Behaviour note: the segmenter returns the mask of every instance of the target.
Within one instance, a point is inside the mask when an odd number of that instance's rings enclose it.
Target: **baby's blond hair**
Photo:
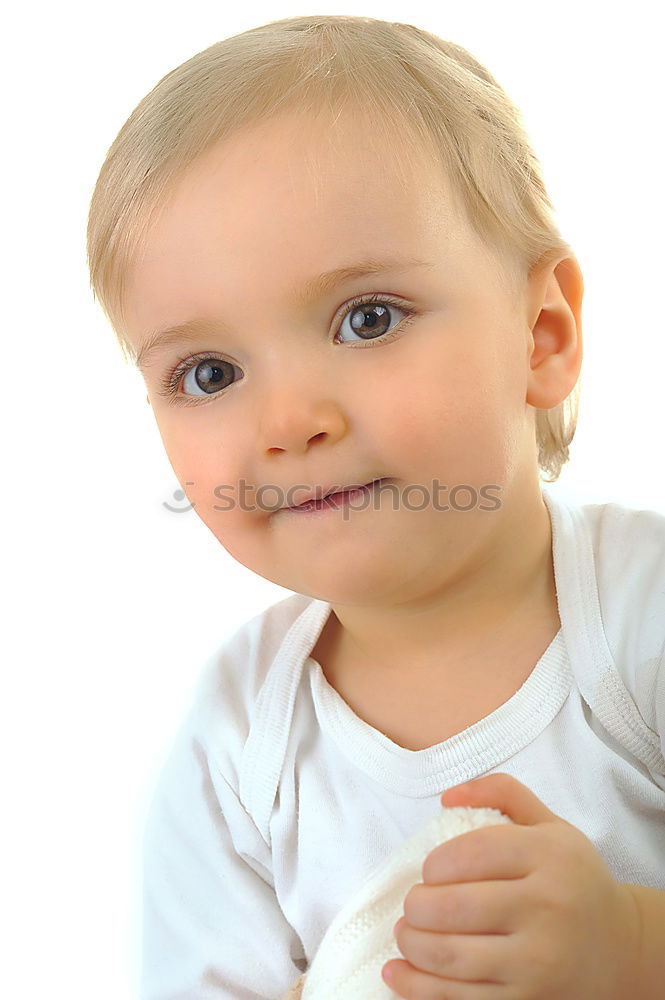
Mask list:
[[[490,73],[462,47],[412,25],[357,16],[312,15],[280,19],[217,42],[167,74],[137,105],[108,151],[91,198],[87,231],[87,249],[92,291],[111,324],[126,360],[137,361],[124,329],[123,304],[125,275],[142,250],[148,229],[165,206],[177,180],[204,150],[240,129],[292,110],[311,117],[329,113],[331,122],[347,107],[367,117],[368,141],[384,141],[388,158],[414,163],[426,153],[432,156],[471,226],[490,249],[509,288],[519,295],[532,268],[574,252],[558,231],[540,168],[517,109]],[[580,381],[565,401],[550,409],[535,410],[539,468],[554,481],[567,460],[577,421]],[[396,151],[395,134],[404,137]]]

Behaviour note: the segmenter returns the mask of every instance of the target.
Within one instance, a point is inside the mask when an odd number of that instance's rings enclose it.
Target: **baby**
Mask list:
[[[166,75],[136,108],[109,149],[90,204],[88,249],[92,286],[127,358],[139,367],[170,464],[198,515],[224,548],[244,566],[294,593],[244,624],[210,659],[154,795],[145,841],[144,1000],[281,998],[306,973],[332,920],[372,871],[447,806],[490,807],[512,820],[456,836],[429,854],[394,933],[402,958],[386,962],[381,974],[396,996],[434,1000],[663,1000],[665,970],[665,516],[612,503],[573,505],[548,490],[565,463],[575,427],[582,350],[580,266],[557,228],[539,167],[516,110],[494,78],[466,50],[413,26],[364,17],[289,17],[222,40]]]

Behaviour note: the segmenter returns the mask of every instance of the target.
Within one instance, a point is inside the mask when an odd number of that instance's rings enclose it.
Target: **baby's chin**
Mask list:
[[[288,577],[282,576],[273,578],[272,582],[291,591],[340,607],[371,608],[388,607],[402,603],[410,597],[405,591],[403,580],[396,576],[393,584],[385,574],[355,572],[351,570],[341,579],[331,573],[301,574]]]

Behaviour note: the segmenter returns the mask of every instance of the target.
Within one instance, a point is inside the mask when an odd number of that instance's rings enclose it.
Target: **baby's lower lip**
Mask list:
[[[329,511],[341,507],[350,502],[354,502],[367,494],[372,487],[384,480],[380,479],[371,482],[364,486],[355,489],[343,491],[331,494],[321,499],[313,499],[297,506],[285,508],[287,510],[299,514],[304,514]]]

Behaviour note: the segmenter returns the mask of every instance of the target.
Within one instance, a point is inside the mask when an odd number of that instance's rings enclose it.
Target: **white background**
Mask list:
[[[3,271],[2,320],[3,540],[5,644],[2,714],[3,810],[2,895],[9,922],[4,934],[0,993],[6,997],[112,1000],[136,996],[139,954],[140,836],[150,790],[204,661],[239,624],[288,593],[236,564],[192,511],[175,515],[164,508],[178,489],[137,373],[126,366],[88,286],[84,244],[88,203],[107,148],[134,107],[164,74],[215,41],[271,20],[302,13],[359,14],[413,23],[467,47],[495,76],[522,110],[564,233],[575,249],[585,277],[583,394],[571,461],[556,488],[581,501],[614,501],[665,511],[662,436],[663,342],[662,51],[656,3],[633,2],[626,7],[560,0],[554,7],[510,0],[450,4],[366,2],[358,7],[257,3],[240,17],[222,3],[117,0],[112,4],[27,4],[6,27],[3,58]]]

